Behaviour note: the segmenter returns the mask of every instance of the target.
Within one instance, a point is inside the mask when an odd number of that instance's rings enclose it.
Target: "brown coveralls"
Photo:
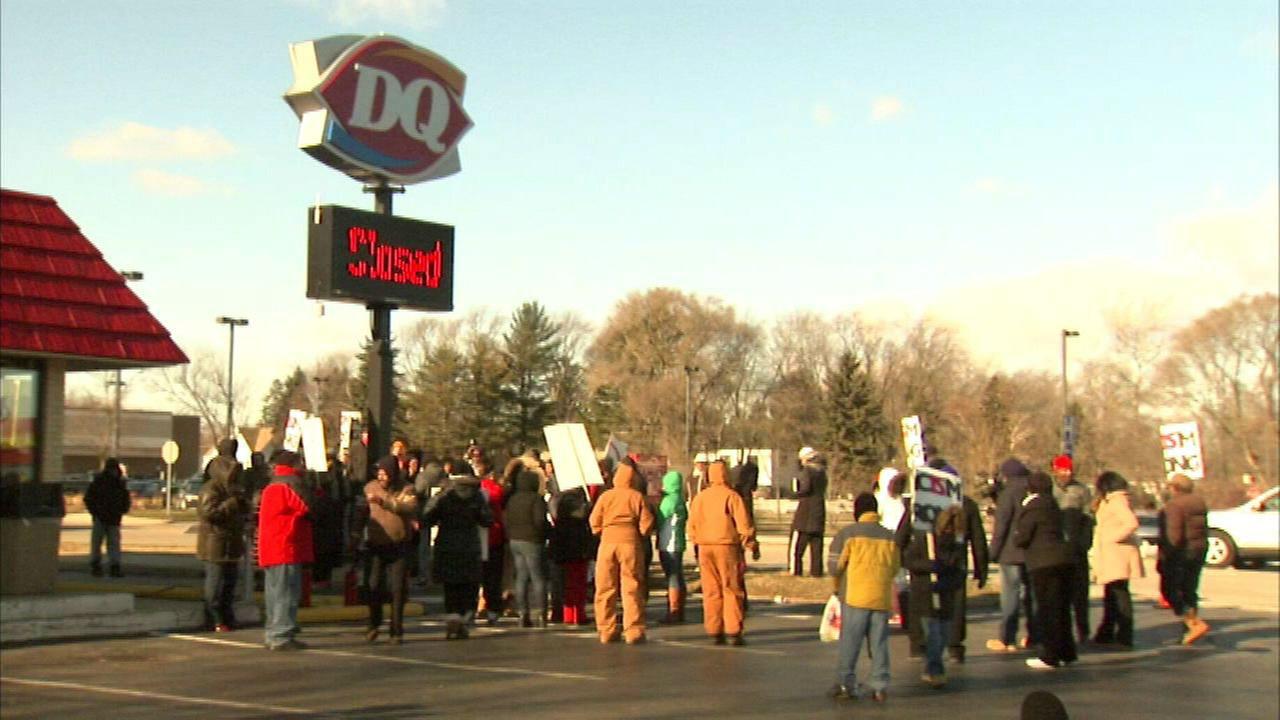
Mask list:
[[[689,539],[698,546],[704,610],[704,626],[708,636],[717,637],[723,635],[738,636],[742,633],[746,594],[741,569],[745,561],[743,549],[755,547],[755,528],[741,496],[727,484],[728,473],[724,462],[711,463],[708,473],[710,485],[695,496],[691,504],[687,528]]]
[[[634,468],[622,463],[614,474],[613,486],[599,497],[589,519],[591,531],[601,537],[595,568],[595,607],[597,628],[602,642],[607,643],[617,639],[617,618],[616,603],[621,585],[623,608],[623,633],[627,643],[642,641],[645,635],[643,576],[645,572],[643,543],[656,522],[642,493],[632,487]]]

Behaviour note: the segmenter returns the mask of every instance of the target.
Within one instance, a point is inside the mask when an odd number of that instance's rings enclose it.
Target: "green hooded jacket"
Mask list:
[[[662,477],[663,497],[658,508],[658,549],[665,552],[682,553],[686,548],[685,527],[688,516],[688,508],[683,496],[683,475],[677,471],[669,471]]]

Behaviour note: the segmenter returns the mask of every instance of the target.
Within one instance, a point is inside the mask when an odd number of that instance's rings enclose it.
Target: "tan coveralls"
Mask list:
[[[708,473],[710,485],[695,496],[690,506],[687,531],[690,541],[698,546],[704,610],[704,626],[708,635],[714,637],[724,634],[735,636],[742,634],[746,594],[741,569],[744,562],[744,548],[755,548],[755,528],[741,496],[727,484],[728,472],[724,462],[711,463]]]
[[[654,527],[655,521],[643,494],[632,487],[634,468],[623,463],[615,472],[612,487],[598,498],[589,519],[592,532],[600,537],[595,573],[595,602],[596,622],[601,642],[607,643],[617,639],[618,629],[616,603],[621,586],[623,608],[623,633],[627,643],[643,641],[645,634],[644,601],[644,551],[642,543]]]

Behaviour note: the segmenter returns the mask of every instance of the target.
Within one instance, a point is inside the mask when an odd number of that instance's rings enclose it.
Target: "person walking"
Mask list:
[[[245,551],[245,527],[250,508],[249,491],[241,464],[234,459],[238,441],[229,437],[218,444],[218,455],[207,464],[205,472],[209,479],[202,485],[198,506],[197,557],[204,563],[205,577],[203,592],[205,626],[217,632],[230,632],[236,625],[234,611],[235,589],[241,559]]]
[[[297,620],[297,612],[301,597],[301,585],[303,565],[314,561],[313,533],[310,511],[309,493],[304,484],[298,454],[282,449],[273,458],[273,479],[262,492],[259,513],[259,564],[264,570],[265,646],[272,651],[288,651],[304,649],[306,645],[295,638],[300,630]]]
[[[802,467],[794,480],[794,490],[798,501],[792,523],[792,533],[791,572],[798,577],[803,575],[803,559],[807,548],[809,559],[810,575],[820,577],[824,574],[821,563],[825,524],[825,499],[828,481],[824,457],[811,447],[804,447],[797,454]]]
[[[885,701],[890,677],[889,634],[888,620],[893,606],[894,580],[898,572],[900,560],[894,531],[882,526],[877,499],[865,491],[855,498],[853,511],[855,522],[841,529],[833,539],[830,549],[829,571],[834,579],[834,589],[842,604],[836,684],[829,695],[837,700],[853,700],[856,696],[856,665],[864,643],[868,646],[872,665],[866,686],[873,701]]]
[[[683,623],[685,618],[686,583],[683,570],[683,555],[686,545],[686,526],[689,510],[684,498],[682,473],[670,470],[662,478],[663,496],[659,504],[657,515],[657,544],[660,563],[667,582],[668,612],[661,622],[665,624]]]
[[[739,494],[728,485],[728,470],[724,461],[714,461],[708,467],[709,486],[697,494],[690,505],[687,529],[689,538],[697,546],[702,585],[704,620],[704,629],[716,644],[729,643],[736,646],[744,645],[743,619],[746,594],[741,567],[745,562],[744,550],[750,550],[758,556],[755,526]]]
[[[964,513],[962,504],[948,506],[936,515],[932,529],[918,529],[914,522],[912,505],[908,501],[903,521],[896,532],[897,543],[902,550],[902,563],[909,571],[910,593],[907,618],[911,624],[919,626],[915,631],[924,643],[925,670],[920,679],[935,689],[946,685],[947,679],[944,662],[944,652],[948,645],[951,626],[955,613],[956,596],[963,592],[965,578],[964,571],[965,545],[961,539],[964,529]]]
[[[1093,502],[1089,489],[1075,479],[1071,455],[1057,455],[1052,461],[1051,466],[1054,481],[1053,496],[1063,513],[1064,536],[1072,551],[1072,577],[1070,581],[1069,608],[1074,617],[1077,642],[1084,643],[1090,638],[1089,609],[1089,592],[1090,578],[1089,551],[1093,545],[1094,531]]]
[[[403,613],[406,600],[409,569],[408,565],[414,546],[412,523],[418,513],[418,500],[412,485],[403,482],[397,468],[398,460],[389,454],[375,464],[375,477],[366,484],[356,501],[353,545],[357,543],[361,550],[364,585],[367,591],[368,620],[365,635],[367,642],[375,642],[379,634],[383,618],[383,605],[389,598],[391,609],[389,628],[391,645],[403,643]]]
[[[633,486],[637,474],[634,462],[625,457],[614,472],[611,487],[598,497],[589,519],[592,532],[600,537],[595,574],[596,593],[595,598],[596,625],[602,644],[618,640],[617,598],[621,592],[623,611],[622,634],[627,644],[637,644],[645,641],[643,544],[656,523],[644,495]]]
[[[1144,577],[1145,573],[1136,533],[1139,523],[1131,507],[1127,481],[1117,473],[1108,470],[1098,477],[1096,485],[1100,498],[1096,511],[1097,521],[1095,536],[1097,581],[1104,589],[1102,619],[1093,638],[1094,642],[1102,645],[1117,644],[1126,648],[1133,648],[1134,618],[1129,582],[1133,576]]]
[[[491,507],[480,489],[478,479],[470,473],[471,467],[460,463],[457,468],[462,474],[451,476],[445,489],[431,498],[423,515],[425,528],[437,527],[432,564],[432,579],[443,587],[445,610],[447,614],[446,639],[468,639],[468,626],[476,612],[478,595],[483,573],[481,534],[494,523]]]
[[[961,509],[961,524],[957,534],[957,541],[961,546],[961,575],[967,575],[970,569],[978,589],[984,588],[987,581],[989,566],[988,544],[980,510],[976,502],[966,494],[962,496]],[[966,659],[967,617],[967,587],[963,582],[956,591],[948,636],[948,652],[950,659],[958,663],[964,663]],[[967,565],[971,559],[972,569]]]
[[[1181,618],[1186,628],[1181,640],[1182,644],[1191,645],[1209,633],[1210,627],[1198,614],[1198,587],[1207,549],[1207,506],[1201,496],[1194,491],[1193,480],[1184,474],[1178,473],[1170,477],[1168,483],[1171,496],[1164,509],[1164,533],[1169,549],[1165,564],[1170,568],[1169,599],[1172,611]]]
[[[1023,507],[1023,501],[1027,495],[1027,482],[1030,472],[1022,462],[1011,456],[1001,464],[997,476],[1004,486],[999,494],[990,548],[991,558],[1000,565],[1000,637],[987,640],[986,649],[998,652],[1015,652],[1019,649],[1017,635],[1020,614],[1025,615],[1027,632],[1023,647],[1034,645],[1038,640],[1034,616],[1035,608],[1025,561],[1025,549],[1012,541]]]
[[[1027,495],[1022,502],[1022,512],[1018,515],[1014,539],[1015,545],[1023,550],[1026,567],[1030,577],[1036,608],[1040,650],[1038,656],[1025,661],[1030,668],[1042,670],[1054,669],[1077,660],[1076,648],[1072,635],[1068,604],[1072,571],[1071,551],[1063,536],[1062,513],[1051,495],[1053,482],[1046,472],[1034,472],[1027,479]]]
[[[559,493],[552,509],[553,525],[550,534],[550,555],[563,574],[563,591],[561,620],[567,626],[585,626],[590,623],[586,613],[588,563],[596,554],[596,540],[592,533],[589,521],[591,509],[585,489],[580,486]]]
[[[503,595],[505,559],[507,551],[504,514],[505,496],[508,489],[494,477],[488,456],[478,449],[471,452],[471,462],[479,481],[479,486],[489,503],[493,522],[488,528],[487,553],[483,562],[482,590],[484,603],[485,617],[489,625],[496,625],[504,609]]]
[[[514,598],[522,627],[546,628],[547,623],[547,597],[544,570],[546,540],[548,528],[548,508],[540,489],[545,482],[545,476],[541,470],[526,465],[514,473],[513,492],[507,497],[505,510],[506,533],[514,565]]]
[[[104,461],[102,468],[94,477],[85,493],[84,504],[92,518],[90,554],[90,570],[93,577],[103,576],[102,561],[102,546],[105,540],[110,577],[122,577],[121,528],[122,518],[131,508],[131,500],[120,464],[113,456]]]

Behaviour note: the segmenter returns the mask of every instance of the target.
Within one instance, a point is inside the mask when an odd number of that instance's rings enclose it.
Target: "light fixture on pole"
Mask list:
[[[114,386],[113,430],[111,456],[120,458],[120,445],[122,402],[122,388],[124,384],[122,380],[122,369],[118,368],[114,370],[114,378],[107,383]],[[143,280],[144,276],[141,271],[120,271],[121,278],[126,282]]]
[[[1062,329],[1061,334],[1061,355],[1062,389],[1063,425],[1062,450],[1063,454],[1074,455],[1074,422],[1069,412],[1068,378],[1067,373],[1067,339],[1073,337],[1077,337],[1081,334],[1076,330]]]
[[[250,322],[246,319],[221,316],[216,319],[216,323],[228,325],[230,334],[229,341],[228,377],[227,386],[227,410],[226,437],[233,437],[233,406],[234,402],[233,387],[234,353],[234,343],[235,327],[240,326],[247,326]]]

